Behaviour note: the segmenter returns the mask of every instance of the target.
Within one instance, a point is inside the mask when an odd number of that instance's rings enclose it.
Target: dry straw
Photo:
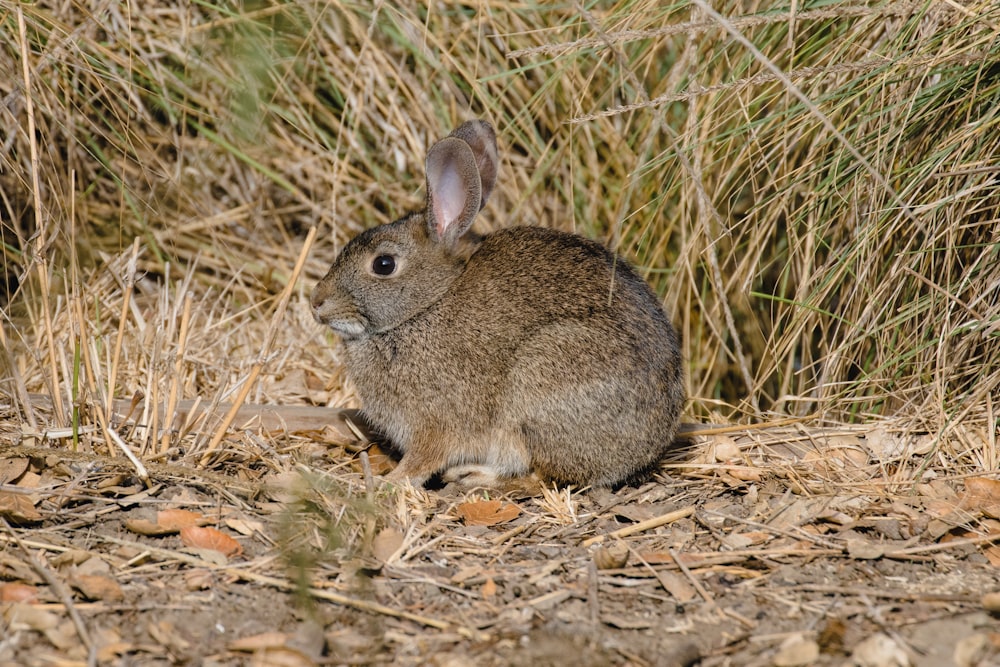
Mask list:
[[[469,116],[488,117],[498,128],[503,157],[498,189],[482,225],[539,224],[575,230],[613,245],[645,271],[683,335],[693,418],[764,421],[789,415],[822,424],[892,418],[946,442],[968,431],[995,448],[1000,371],[1000,203],[996,185],[1000,114],[1000,8],[993,2],[773,6],[761,3],[679,4],[634,0],[583,6],[288,3],[241,13],[222,3],[135,4],[0,2],[0,111],[5,129],[0,170],[4,278],[0,390],[12,406],[3,418],[32,427],[99,425],[98,434],[123,425],[112,401],[141,395],[125,439],[145,455],[192,455],[205,465],[240,454],[227,437],[233,419],[182,423],[151,405],[270,403],[352,403],[330,338],[310,321],[304,296],[346,238],[420,204],[421,159],[429,143]],[[998,457],[985,450],[962,460],[973,467]],[[319,229],[317,247],[305,258],[307,229]]]
[[[313,2],[117,2],[0,0],[0,459],[4,462],[0,538],[12,577],[40,582],[72,618],[76,634],[59,632],[61,658],[97,663],[105,649],[174,660],[195,650],[234,656],[239,633],[302,627],[287,648],[330,663],[399,662],[432,654],[462,664],[538,663],[510,657],[561,624],[589,640],[586,657],[595,663],[767,659],[796,626],[809,639],[841,621],[850,642],[876,630],[915,641],[925,619],[981,610],[965,589],[995,585],[995,480],[1000,460],[1000,4],[993,0],[799,2],[618,0],[585,3]],[[473,115],[493,121],[503,153],[498,183],[480,227],[535,224],[574,230],[615,247],[643,271],[682,333],[689,391],[687,443],[649,483],[617,490],[547,489],[540,497],[514,498],[520,517],[490,528],[463,525],[458,507],[483,498],[380,483],[384,456],[350,456],[362,445],[331,406],[355,406],[334,339],[310,317],[307,294],[347,238],[422,204],[422,156],[432,142]],[[220,563],[206,548],[191,552],[174,536],[128,538],[129,520],[170,506],[191,510],[247,547],[239,562]],[[126,585],[125,601],[82,602],[67,584],[90,566]],[[53,651],[18,619],[1,649],[32,657]],[[599,571],[595,558],[609,539],[629,560]],[[288,591],[331,603],[315,614],[293,607]],[[869,573],[887,566],[903,575],[872,593]],[[134,620],[103,632],[122,609]],[[312,618],[324,623],[319,649]],[[152,586],[162,604],[144,605]]]

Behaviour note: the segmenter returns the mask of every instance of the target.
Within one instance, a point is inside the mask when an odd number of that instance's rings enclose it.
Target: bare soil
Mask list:
[[[243,459],[214,469],[150,462],[148,487],[125,459],[30,439],[8,420],[0,437],[4,527],[0,527],[0,665],[321,664],[467,665],[998,665],[998,620],[984,607],[983,594],[1000,589],[988,504],[961,481],[939,476],[904,488],[884,483],[885,455],[874,452],[883,434],[859,429],[812,434],[810,447],[855,441],[867,458],[836,468],[833,455],[817,460],[789,450],[787,429],[700,430],[679,456],[643,485],[615,490],[555,490],[524,497],[388,486],[378,476],[387,464],[376,451],[360,457],[330,432],[267,438],[248,430],[226,446],[243,450]],[[173,529],[156,535],[141,529],[166,509],[185,509],[239,544],[228,557],[212,545],[193,543]],[[729,445],[736,445],[739,460],[726,460]]]

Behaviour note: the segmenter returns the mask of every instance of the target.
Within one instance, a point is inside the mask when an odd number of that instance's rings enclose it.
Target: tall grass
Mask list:
[[[143,391],[165,398],[174,382],[186,397],[223,398],[246,379],[308,227],[321,233],[254,399],[345,401],[330,338],[311,325],[302,297],[348,237],[421,204],[422,157],[430,143],[468,116],[488,117],[498,128],[503,160],[498,187],[481,224],[484,229],[528,223],[570,229],[608,242],[645,271],[683,335],[694,415],[761,418],[785,413],[834,422],[893,415],[934,431],[960,423],[996,432],[1000,381],[1000,9],[996,3],[706,2],[444,3],[208,2],[186,3],[0,2],[0,200],[5,288],[0,289],[6,354],[0,392],[18,399],[17,419],[31,419],[29,391],[56,396],[54,410],[40,419],[68,425],[73,406]],[[180,340],[185,293],[194,294],[189,336]],[[125,269],[137,237],[135,297]],[[304,378],[327,393],[295,392],[291,378]]]

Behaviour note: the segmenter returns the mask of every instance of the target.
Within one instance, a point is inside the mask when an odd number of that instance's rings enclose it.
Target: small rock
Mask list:
[[[911,661],[905,650],[901,647],[891,638],[884,634],[878,633],[857,644],[851,656],[853,663],[858,667],[910,667]]]
[[[992,614],[1000,614],[1000,592],[995,591],[983,595],[980,602],[986,611]]]
[[[862,539],[850,539],[847,543],[847,549],[848,553],[852,558],[869,560],[882,558],[885,549],[879,544]]]
[[[997,647],[993,645],[988,634],[978,633],[965,637],[956,643],[953,655],[954,664],[958,667],[983,667],[996,664],[993,660],[997,657]]]
[[[604,570],[611,569],[618,569],[624,567],[627,562],[629,554],[629,550],[627,544],[621,540],[617,540],[609,545],[603,545],[594,552],[593,557],[595,563],[598,569]]]
[[[816,642],[801,635],[793,635],[783,642],[774,658],[773,664],[777,667],[795,667],[814,664],[820,653],[819,646]]]

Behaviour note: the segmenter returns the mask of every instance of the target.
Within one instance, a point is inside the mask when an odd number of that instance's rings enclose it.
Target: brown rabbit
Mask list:
[[[403,453],[400,465],[388,476],[421,484],[438,471],[471,487],[536,473],[545,480],[566,484],[615,486],[655,464],[672,443],[685,397],[678,337],[649,286],[622,260],[598,244],[575,235],[538,227],[515,227],[480,236],[468,231],[495,184],[498,162],[495,133],[486,121],[469,121],[432,147],[426,159],[427,208],[360,234],[344,248],[310,297],[315,318],[339,334],[345,346],[347,369],[361,397],[366,418]]]

